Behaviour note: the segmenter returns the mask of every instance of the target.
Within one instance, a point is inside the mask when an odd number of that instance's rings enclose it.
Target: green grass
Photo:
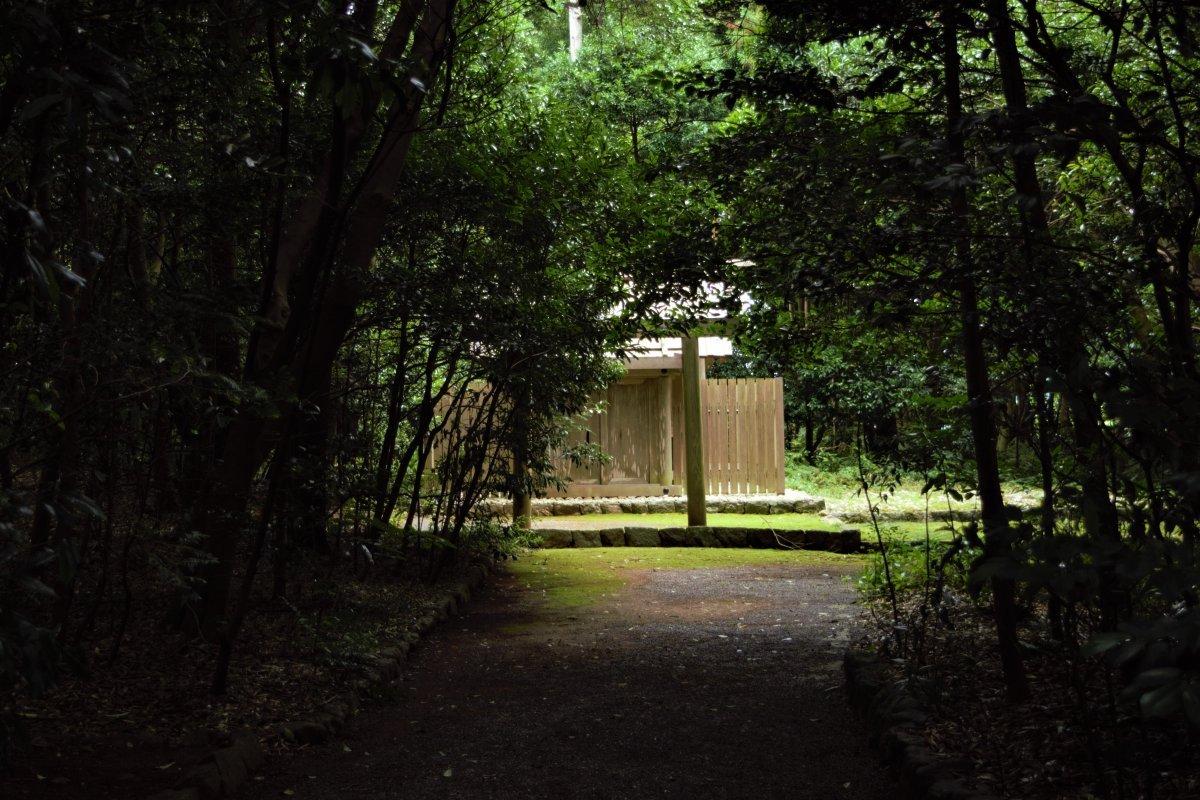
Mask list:
[[[812,466],[792,454],[788,461],[786,481],[788,489],[794,489],[826,499],[829,514],[865,513],[868,505],[860,492],[856,469],[851,466]],[[882,488],[872,488],[871,499],[877,504],[882,515],[923,514],[927,497],[921,493],[924,483],[922,478],[914,476],[891,488],[886,498],[882,496]],[[936,512],[951,510],[958,516],[966,519],[975,513],[979,503],[973,498],[959,501],[935,490],[928,498],[930,510]],[[1040,490],[1018,482],[1007,481],[1003,486],[1006,502],[1016,502],[1020,505],[1033,505],[1040,499]],[[906,528],[912,523],[888,523]]]
[[[626,571],[663,569],[680,570],[761,565],[781,565],[839,563],[864,563],[863,557],[814,551],[694,548],[587,548],[532,551],[511,564],[510,570],[529,590],[543,595],[548,602],[557,607],[576,608],[592,604],[619,591],[626,583]]]

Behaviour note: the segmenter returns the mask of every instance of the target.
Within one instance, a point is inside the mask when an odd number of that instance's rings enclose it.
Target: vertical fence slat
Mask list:
[[[768,379],[760,381],[760,393],[761,397],[760,416],[762,435],[761,476],[760,491],[767,493],[773,493],[775,483],[774,476],[774,448],[772,443],[774,427],[774,418],[772,406],[773,392],[772,380]]]
[[[774,378],[775,415],[775,432],[772,444],[775,452],[776,468],[776,493],[783,494],[786,490],[786,451],[783,387],[782,378]]]
[[[714,494],[727,494],[730,483],[730,401],[730,380],[726,379],[717,381],[721,389],[716,396],[715,408],[716,426],[713,437],[713,453],[718,464],[718,479],[714,488]]]
[[[751,466],[753,445],[751,437],[752,422],[751,397],[751,388],[749,382],[743,379],[738,382],[739,466],[740,493],[749,493],[753,491]]]
[[[771,384],[769,380],[758,380],[758,405],[759,442],[761,450],[758,458],[759,468],[759,493],[771,493],[773,486],[773,464],[772,460],[773,450],[770,440],[770,435],[774,428],[770,405],[771,393]]]
[[[719,380],[708,379],[704,383],[704,408],[705,430],[704,446],[707,465],[706,472],[706,485],[708,494],[715,493],[720,480],[719,443],[717,439],[718,432],[717,403],[719,392]]]
[[[724,490],[726,494],[736,493],[736,481],[735,477],[736,457],[735,413],[736,409],[735,388],[736,380],[727,378],[725,387],[724,398],[725,435],[726,441],[724,451],[724,457],[726,464],[726,475]]]
[[[728,434],[731,418],[730,398],[731,384],[731,379],[723,379],[720,402],[722,421],[722,436],[723,440],[721,449],[722,469],[722,480],[721,493],[726,495],[730,491],[729,487],[733,479],[733,441]]]
[[[719,411],[720,381],[715,379],[706,381],[707,390],[705,411],[706,415],[705,454],[708,465],[706,476],[709,494],[718,494],[721,476],[719,426]]]
[[[715,424],[713,413],[714,386],[712,382],[704,379],[701,383],[701,416],[706,464],[705,475],[705,492],[711,494],[715,471],[711,456],[711,450]]]
[[[756,494],[762,493],[762,381],[750,380],[750,389],[750,491]]]
[[[746,489],[746,443],[744,433],[746,416],[745,412],[746,398],[745,385],[742,380],[735,380],[733,404],[734,412],[734,424],[739,435],[735,436],[736,448],[736,461],[735,474],[736,485],[733,491],[737,493],[744,493]]]
[[[745,446],[744,450],[746,493],[756,493],[756,453],[757,449],[756,432],[756,384],[747,378],[744,382],[744,432]]]

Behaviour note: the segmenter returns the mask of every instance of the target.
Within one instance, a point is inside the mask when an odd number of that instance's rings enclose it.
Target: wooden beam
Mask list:
[[[686,447],[686,486],[689,526],[706,526],[705,469],[701,399],[701,383],[704,379],[703,361],[699,357],[698,339],[692,335],[683,339],[683,398]]]
[[[671,380],[669,376],[661,376],[658,380],[658,439],[656,443],[657,451],[657,476],[652,480],[665,485],[671,485],[673,481],[672,424]]]
[[[624,361],[625,368],[631,373],[636,373],[640,371],[659,371],[663,369],[677,371],[682,368],[681,357],[677,356],[630,358]]]
[[[532,514],[532,499],[526,487],[529,471],[527,460],[528,443],[528,414],[524,403],[519,402],[515,413],[514,438],[511,450],[514,454],[512,463],[515,486],[512,498],[513,505],[512,518],[516,527],[529,528]]]

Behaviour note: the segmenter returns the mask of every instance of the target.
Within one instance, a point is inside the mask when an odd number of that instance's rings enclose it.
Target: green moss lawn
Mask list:
[[[861,564],[866,562],[862,555],[842,555],[824,552],[742,549],[685,548],[586,548],[531,551],[511,564],[510,571],[530,590],[541,595],[553,605],[570,608],[589,605],[621,589],[626,583],[626,571],[665,569],[679,570],[762,565],[833,564]]]

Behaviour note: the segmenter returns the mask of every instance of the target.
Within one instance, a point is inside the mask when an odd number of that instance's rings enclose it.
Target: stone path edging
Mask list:
[[[872,653],[852,648],[845,653],[843,664],[847,688],[851,705],[864,719],[868,727],[872,745],[878,749],[883,760],[890,767],[911,800],[998,800],[995,795],[969,787],[964,779],[972,770],[972,765],[964,759],[957,759],[934,752],[920,731],[929,716],[918,699],[890,678],[882,661]]]
[[[473,592],[481,586],[493,567],[489,562],[480,561],[471,564],[463,577],[456,581],[431,612],[418,619],[415,628],[408,631],[398,645],[381,649],[365,658],[356,678],[350,682],[350,688],[324,703],[312,717],[278,725],[268,739],[279,738],[289,742],[311,744],[327,741],[358,711],[361,696],[396,679],[411,650],[440,623],[457,614],[469,601]],[[149,800],[215,800],[232,796],[240,790],[264,761],[265,755],[259,736],[250,731],[232,735],[228,745],[214,749],[203,758],[178,781],[175,788],[154,794]]]
[[[616,546],[637,547],[748,547],[766,549],[796,549],[819,550],[841,553],[859,552],[863,547],[859,529],[846,529],[838,531],[820,530],[779,530],[759,528],[715,527],[700,526],[696,527],[654,528],[633,526],[601,529],[574,529],[536,528],[532,532],[541,536],[541,548],[551,549]]]
[[[590,514],[618,514],[678,513],[687,510],[687,497],[665,496],[659,497],[611,498],[539,498],[532,501],[531,514],[536,517],[568,516]],[[825,510],[826,504],[824,499],[803,495],[759,495],[742,497],[728,496],[709,497],[706,501],[706,509],[712,513],[756,514],[763,515],[794,513],[817,513]],[[493,498],[484,502],[484,506],[498,513],[506,513],[511,510],[511,501]]]

